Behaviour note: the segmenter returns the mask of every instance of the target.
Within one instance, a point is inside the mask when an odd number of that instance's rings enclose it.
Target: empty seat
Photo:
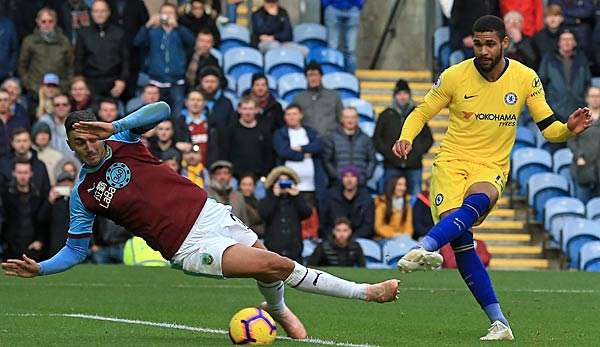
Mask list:
[[[382,257],[381,248],[377,242],[370,239],[362,238],[357,238],[356,240],[361,247],[364,256],[367,263],[367,268],[377,267],[381,267]]]
[[[579,264],[580,270],[594,272],[600,272],[600,241],[592,241],[586,243],[581,247],[579,256],[580,258]]]
[[[261,53],[257,49],[246,47],[240,47],[236,48],[233,48],[227,51],[224,55],[224,70],[226,74],[230,75],[237,80],[242,75],[246,73],[254,73],[263,71],[263,58]]]
[[[291,73],[304,71],[304,57],[298,49],[292,48],[276,48],[268,51],[265,55],[265,72],[273,76],[277,79],[286,74]]]
[[[566,171],[568,172],[570,170],[570,166],[573,158],[573,154],[569,148],[564,148],[556,151],[553,155],[553,172],[563,175],[563,172]],[[570,173],[569,176],[570,178]]]
[[[234,109],[236,109],[239,101],[239,98],[238,98],[236,93],[233,93],[229,91],[226,91],[222,94],[228,99],[229,99],[232,104]]]
[[[565,178],[559,175],[551,173],[538,173],[530,176],[528,183],[528,201],[535,211],[535,220],[542,221],[543,213],[546,202],[550,199],[556,197],[569,196],[569,183]]]
[[[564,227],[561,248],[569,258],[569,268],[579,268],[579,252],[583,245],[589,242],[600,240],[600,222],[580,218],[576,218],[566,223]]]
[[[546,201],[544,211],[544,222],[545,230],[550,231],[553,237],[556,241],[560,241],[560,237],[554,237],[559,235],[564,221],[567,217],[585,217],[585,206],[579,199],[571,197],[554,197],[556,198],[551,198]]]
[[[529,178],[533,175],[539,173],[552,171],[552,156],[547,152],[537,148],[521,148],[514,152],[512,159],[512,179],[517,181],[520,184],[519,195],[525,195]]]
[[[360,98],[360,91],[359,82],[357,78],[352,74],[344,72],[335,72],[333,73],[325,74],[322,79],[323,87],[331,89],[336,89],[339,94],[341,99],[352,98]]]
[[[389,240],[383,245],[383,260],[387,265],[391,267],[395,267],[399,259],[407,253],[413,248],[419,244],[408,235],[403,235]]]
[[[592,199],[587,202],[586,210],[586,214],[588,219],[596,220],[600,220],[600,197],[597,197]]]
[[[526,127],[522,126],[518,126],[517,128],[515,142],[513,148],[513,152],[521,148],[528,147],[536,147],[536,138],[534,132],[530,129]]]
[[[226,78],[227,82],[227,86],[225,90],[235,94],[237,91],[237,83],[236,79],[232,76],[231,75],[227,75]]]
[[[373,136],[376,125],[375,121],[369,120],[360,120],[359,123],[359,127],[363,133],[372,138]]]
[[[313,60],[320,64],[324,74],[335,72],[340,72],[344,71],[344,64],[345,62],[343,54],[339,51],[335,49],[331,48],[317,48],[311,50],[308,55],[306,61],[309,62]]]
[[[233,48],[244,47],[248,47],[250,43],[250,34],[249,30],[245,27],[235,24],[231,23],[221,27],[220,30],[221,41],[219,47],[220,51],[224,54],[228,51]]]
[[[367,101],[362,99],[356,98],[347,98],[343,100],[343,107],[354,107],[357,111],[361,119],[367,121],[375,121],[373,106]]]
[[[240,76],[237,82],[237,92],[240,97],[246,92],[252,88],[252,79],[253,73],[247,73]],[[272,94],[277,95],[277,83],[275,79],[271,76],[267,75],[269,89]]]
[[[294,41],[301,44],[306,46],[311,49],[322,47],[327,47],[327,29],[325,26],[315,23],[303,23],[298,25],[294,26],[293,31],[293,35]]]
[[[300,73],[293,73],[282,76],[278,81],[278,96],[288,103],[291,103],[295,95],[299,92],[307,88],[307,82],[304,74]]]

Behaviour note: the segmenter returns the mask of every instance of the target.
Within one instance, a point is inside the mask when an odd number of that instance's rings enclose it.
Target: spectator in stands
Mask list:
[[[451,13],[450,22],[450,41],[452,52],[450,56],[450,65],[456,64],[467,58],[473,57],[473,43],[472,26],[477,19],[485,15],[500,15],[499,11],[498,0],[454,0]]]
[[[5,90],[0,88],[0,158],[6,157],[10,151],[10,138],[14,129],[19,128],[24,128],[29,129],[30,127],[29,119],[26,114],[22,113],[18,114],[13,113],[11,109],[10,94]]]
[[[508,38],[509,37],[510,41],[509,45],[505,52],[506,57],[519,61],[529,67],[534,68],[537,58],[532,43],[531,38],[522,32],[523,26],[523,17],[518,11],[509,11],[504,16],[504,21]]]
[[[63,171],[58,174],[55,184],[49,192],[48,200],[49,204],[45,204],[45,208],[44,212],[48,221],[48,239],[46,243],[45,252],[47,257],[52,257],[65,245],[65,241],[68,236],[69,222],[69,207],[70,195],[75,181],[75,177],[68,173]]]
[[[126,110],[128,113],[132,112],[145,105],[156,102],[160,101],[160,90],[157,86],[150,84],[145,85],[139,98],[134,98],[128,101],[126,106]]]
[[[358,186],[360,172],[357,167],[351,165],[341,168],[341,185],[330,188],[327,194],[324,207],[320,210],[321,215],[320,219],[321,225],[321,238],[326,240],[333,228],[335,220],[340,217],[346,217],[351,221],[351,225],[355,237],[370,238],[373,236],[374,216],[375,209],[374,202],[366,188]]]
[[[205,5],[203,0],[192,0],[190,3],[190,8],[189,12],[183,15],[180,20],[181,24],[189,29],[196,38],[201,31],[206,30],[212,33],[215,45],[218,46],[220,39],[220,34],[214,18],[205,11]]]
[[[50,146],[51,142],[51,130],[47,123],[43,122],[38,122],[33,127],[31,132],[33,141],[33,148],[37,153],[38,159],[44,163],[49,177],[50,184],[54,185],[56,181],[54,173],[57,163],[63,158],[63,154]]]
[[[56,28],[56,12],[48,8],[45,8],[39,11],[36,19],[37,27],[32,34],[28,35],[23,41],[18,62],[18,72],[22,79],[23,85],[30,95],[30,99],[36,100],[42,78],[45,74],[52,73],[58,76],[57,80],[60,80],[62,90],[66,91],[72,75],[72,49],[69,41],[60,28]]]
[[[105,217],[97,216],[94,225],[94,236],[91,248],[91,261],[95,264],[123,264],[123,250],[125,243],[133,236],[127,230],[113,221]]]
[[[427,233],[434,225],[433,219],[431,213],[431,206],[429,198],[430,188],[430,180],[429,178],[424,181],[424,185],[423,190],[417,197],[413,205],[413,239],[419,240],[427,234]]]
[[[546,13],[544,19],[545,25],[543,29],[534,35],[532,44],[538,60],[536,63],[536,69],[544,55],[554,52],[556,49],[559,35],[561,32],[562,24],[564,19],[561,7],[555,4],[546,6]]]
[[[189,148],[183,151],[183,159],[181,171],[181,175],[187,178],[194,183],[205,190],[207,185],[209,181],[207,171],[202,161],[201,149],[199,145],[194,145]],[[216,187],[220,189],[220,186]]]
[[[2,12],[0,15],[0,81],[12,76],[15,72],[19,46],[19,43],[16,29],[12,20],[7,17]]]
[[[159,87],[161,94],[161,99],[167,101],[172,109],[172,115],[180,115],[185,96],[185,77],[188,61],[188,56],[194,45],[194,35],[186,28],[177,24],[177,10],[175,6],[169,3],[164,3],[160,8],[160,15],[153,15],[148,21],[145,26],[140,29],[135,38],[134,44],[139,47],[148,49],[148,74],[150,78],[150,83]]]
[[[279,129],[274,133],[273,140],[273,144],[278,157],[277,160],[279,165],[284,165],[296,172],[299,178],[298,187],[304,199],[312,208],[325,197],[326,188],[328,184],[327,175],[323,166],[321,158],[323,147],[322,142],[318,134],[314,129],[301,124],[303,116],[302,109],[296,104],[291,104],[286,109],[284,116],[285,126]]]
[[[31,165],[33,175],[32,182],[35,187],[40,190],[41,195],[47,197],[50,186],[49,178],[45,164],[37,158],[37,153],[32,148],[31,136],[28,130],[23,128],[15,128],[13,131],[11,141],[12,152],[6,157],[0,160],[0,186],[6,185],[11,179],[15,161],[22,159],[26,159]]]
[[[241,173],[250,173],[258,177],[263,177],[267,175],[273,167],[273,147],[271,135],[268,129],[256,119],[256,104],[253,98],[247,95],[242,97],[239,103],[237,111],[239,115],[238,121],[234,122],[228,130],[226,137],[228,141],[227,151],[229,160],[233,165],[234,169],[234,174],[239,180]]]
[[[210,146],[211,152],[218,153],[218,143],[214,141],[214,145],[209,146],[210,140],[216,141],[218,137],[217,130],[209,127],[207,116],[207,109],[205,106],[205,102],[203,94],[197,90],[193,90],[187,94],[188,96],[185,103],[187,111],[187,115],[185,117],[185,121],[187,125],[191,140],[191,144],[198,145],[201,151],[202,161],[205,166],[208,164],[209,157],[208,150]],[[185,148],[185,150],[189,150],[189,148]]]
[[[304,56],[308,55],[308,49],[300,44],[293,42],[293,34],[288,13],[285,9],[280,6],[278,0],[265,0],[264,5],[254,12],[251,17],[252,25],[252,36],[251,41],[252,46],[256,47],[263,53],[275,48],[284,47],[289,47],[297,49],[302,52]]]
[[[363,186],[372,175],[376,166],[375,149],[372,140],[369,136],[362,132],[358,125],[359,117],[357,110],[353,107],[347,107],[342,110],[341,125],[327,136],[324,141],[324,148],[323,161],[331,182],[336,181],[339,176],[339,169],[346,166],[351,165],[355,166],[359,169],[360,175],[359,183]]]
[[[30,0],[26,1],[14,0],[7,0],[5,3],[5,9],[13,21],[18,34],[18,41],[21,42],[28,35],[34,32],[36,25],[36,16],[40,10],[49,5],[50,1],[48,0]]]
[[[283,110],[281,105],[269,91],[269,85],[267,77],[262,73],[255,73],[252,77],[252,82],[251,89],[248,94],[255,100],[258,110],[257,117],[258,121],[262,123],[269,130],[271,134],[284,125],[283,116]]]
[[[103,0],[95,0],[92,6],[92,13],[93,25],[81,29],[75,50],[75,61],[74,66],[75,74],[84,76],[95,98],[102,97],[109,97],[119,98],[125,90],[126,82],[129,78],[129,49],[126,34],[118,25],[109,22],[110,10],[108,3]]]
[[[160,123],[156,127],[156,136],[151,137],[149,140],[149,149],[152,154],[159,159],[163,157],[163,153],[172,149],[177,150],[175,146],[173,122],[168,118]]]
[[[574,34],[576,42],[578,43],[579,49],[583,51],[587,58],[591,58],[592,48],[592,30],[594,23],[596,7],[594,0],[580,0],[576,1],[568,0],[549,0],[547,4],[555,4],[560,6],[564,15],[564,24],[567,29]],[[580,95],[583,97],[583,93]]]
[[[575,196],[585,203],[591,198],[600,195],[600,88],[596,87],[590,87],[587,92],[586,101],[594,123],[580,136],[573,138],[568,141],[568,146],[573,153],[573,161],[571,165],[571,172],[575,185]]]
[[[429,150],[433,143],[433,139],[431,129],[426,124],[413,142],[413,147],[411,152],[406,160],[399,158],[393,154],[391,148],[396,141],[406,119],[415,106],[411,98],[411,91],[408,84],[405,80],[399,79],[396,84],[393,93],[392,106],[383,111],[378,117],[373,137],[374,144],[377,151],[383,155],[384,159],[384,178],[383,182],[387,182],[391,177],[400,176],[405,176],[407,179],[409,194],[415,196],[421,191],[422,162],[423,157]]]
[[[376,238],[385,239],[393,238],[404,234],[413,235],[413,213],[411,203],[411,197],[408,193],[406,176],[391,177],[386,183],[386,188],[384,193],[375,199],[375,222],[374,226]]]
[[[111,14],[110,21],[114,24],[118,25],[125,33],[126,42],[126,46],[129,51],[129,69],[128,80],[124,82],[126,83],[125,99],[132,98],[137,87],[138,74],[142,65],[140,49],[132,44],[137,32],[148,21],[149,17],[148,11],[143,0],[108,0]]]
[[[180,174],[181,172],[181,164],[182,156],[180,152],[175,148],[170,148],[165,151],[161,153],[161,157],[159,159],[175,172],[175,173]]]
[[[195,46],[195,50],[186,71],[186,78],[189,89],[196,89],[200,83],[200,78],[199,74],[202,69],[208,66],[212,66],[220,69],[218,58],[212,55],[211,50],[214,46],[214,34],[210,31],[206,29],[202,29],[196,36]]]
[[[71,110],[76,111],[91,109],[92,105],[92,98],[90,90],[84,78],[80,76],[74,77],[71,85],[70,92]]]
[[[305,68],[305,73],[308,83],[308,89],[297,94],[292,103],[299,105],[304,114],[303,125],[317,130],[320,136],[325,136],[338,127],[342,108],[342,103],[337,91],[322,87],[322,79],[323,73],[320,65],[314,61],[310,61]]]
[[[233,165],[227,161],[217,161],[210,166],[210,182],[207,190],[208,196],[223,204],[232,206],[232,213],[246,223],[248,220],[245,201],[243,195],[232,187],[233,169],[234,171]]]
[[[19,79],[15,78],[9,78],[3,81],[0,89],[6,90],[9,94],[10,98],[10,102],[11,112],[16,115],[17,114],[27,114],[27,103],[25,98],[22,94],[22,90],[21,85]]]
[[[52,114],[45,114],[40,118],[40,122],[44,122],[48,124],[51,130],[51,146],[65,155],[72,156],[74,152],[68,147],[65,126],[63,125],[71,110],[69,99],[65,94],[59,94],[52,99],[53,103],[53,109]]]
[[[546,98],[549,104],[559,119],[565,123],[573,109],[585,106],[584,95],[591,82],[591,75],[586,56],[576,50],[577,42],[573,33],[566,30],[559,35],[558,48],[556,52],[548,54],[543,58],[539,68],[538,74],[546,91]]]
[[[60,81],[58,75],[51,73],[49,73],[44,75],[42,82],[42,84],[39,89],[38,98],[37,96],[38,103],[33,120],[36,121],[40,119],[44,114],[49,114],[53,112],[53,98],[61,93],[59,85]],[[29,104],[31,105],[34,103],[30,102]]]
[[[322,0],[322,4],[324,8],[324,23],[328,30],[328,46],[332,48],[341,50],[345,58],[345,70],[353,74],[356,69],[356,52],[358,31],[360,24],[360,12],[364,4],[365,0]],[[339,44],[343,41],[343,45]]]
[[[352,237],[352,228],[351,223],[346,217],[340,217],[335,220],[333,229],[329,238],[317,246],[308,261],[308,265],[316,267],[323,266],[361,267],[366,267],[366,261],[361,247]]]
[[[260,215],[258,209],[258,200],[255,195],[256,185],[256,177],[251,174],[241,174],[239,180],[239,185],[238,190],[243,195],[246,206],[246,209],[249,222],[248,227],[254,231],[261,239],[265,232],[265,224]]]
[[[63,158],[56,164],[55,169],[55,177],[58,177],[63,171],[74,177],[79,177],[79,172],[81,168],[81,164],[77,159],[72,156],[63,156]]]
[[[266,246],[269,250],[294,260],[298,262],[302,262],[302,253],[303,245],[302,240],[301,221],[308,218],[311,214],[311,209],[306,203],[301,195],[298,186],[300,179],[294,170],[280,165],[272,170],[265,181],[265,187],[267,191],[266,197],[260,200],[258,206],[258,210],[261,217],[265,222],[266,226],[263,238]]]
[[[79,33],[82,28],[89,27],[91,23],[90,18],[90,9],[85,0],[62,0],[56,7],[58,18],[58,23],[67,37],[68,37],[72,45],[75,46],[78,40]]]
[[[543,28],[543,0],[499,0],[500,16],[505,17],[508,12],[515,11],[522,15],[523,20],[522,33],[530,38]]]
[[[115,121],[118,117],[118,106],[115,100],[110,98],[106,98],[99,101],[98,113],[98,117],[100,121],[106,122],[110,122]]]
[[[45,195],[34,183],[32,179],[33,172],[30,161],[25,158],[18,158],[12,162],[10,171],[12,178],[7,186],[3,185],[1,189],[2,204],[3,236],[6,247],[4,254],[5,259],[12,259],[27,254],[31,259],[41,260],[44,243],[47,237],[46,221],[43,219],[44,215],[39,213],[46,201],[48,190]]]

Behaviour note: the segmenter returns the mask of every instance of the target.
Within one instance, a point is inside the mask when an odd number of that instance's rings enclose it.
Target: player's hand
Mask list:
[[[408,156],[412,149],[412,144],[409,142],[405,140],[398,140],[394,145],[392,148],[392,152],[397,156],[402,159],[406,160]]]
[[[568,119],[567,124],[568,129],[572,132],[576,134],[580,134],[591,125],[593,121],[591,117],[591,114],[588,108],[579,108],[571,114]]]
[[[39,264],[35,261],[29,258],[23,253],[23,260],[15,259],[10,259],[6,262],[1,265],[3,270],[5,271],[5,275],[18,277],[29,278],[34,277],[40,275],[40,268]]]
[[[298,196],[300,192],[297,186],[295,185],[292,186],[292,187],[288,189],[288,193],[292,196]]]
[[[85,134],[94,136],[98,139],[106,139],[114,134],[115,129],[112,123],[102,122],[96,122],[80,121],[73,125],[74,129],[80,132]]]

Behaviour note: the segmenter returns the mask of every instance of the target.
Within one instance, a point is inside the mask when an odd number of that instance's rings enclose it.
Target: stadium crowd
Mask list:
[[[173,115],[143,136],[149,150],[172,169],[208,191],[210,197],[226,205],[261,237],[269,249],[301,262],[304,239],[322,240],[307,261],[312,265],[365,266],[365,259],[355,237],[384,240],[406,235],[418,240],[433,224],[429,210],[428,182],[422,182],[422,160],[433,144],[432,132],[426,125],[413,143],[413,152],[403,161],[390,151],[414,105],[408,81],[397,80],[389,106],[379,115],[372,138],[361,129],[358,109],[344,106],[338,91],[323,87],[324,68],[312,59],[303,68],[308,87],[287,103],[278,98],[270,87],[267,73],[252,73],[249,90],[233,101],[226,94],[228,77],[218,53],[221,40],[220,1],[194,0],[162,5],[159,14],[150,16],[142,0],[3,0],[0,21],[0,188],[2,200],[0,240],[1,258],[15,258],[24,253],[39,261],[48,258],[63,246],[69,223],[69,195],[81,165],[67,145],[64,122],[70,111],[93,109],[102,121],[110,122],[146,104],[162,100],[170,104]],[[598,194],[600,159],[600,88],[589,88],[593,74],[600,71],[600,23],[595,17],[600,11],[592,1],[550,1],[544,12],[541,1],[503,1],[455,0],[450,16],[451,48],[442,59],[447,65],[472,56],[471,27],[475,19],[484,14],[503,15],[511,42],[507,55],[539,71],[549,102],[558,115],[566,118],[572,109],[588,105],[596,122],[593,128],[569,144],[574,154],[573,175],[582,197]],[[363,0],[322,0],[324,24],[329,30],[328,45],[343,52],[346,71],[353,73],[356,67],[356,39]],[[311,49],[294,41],[288,12],[275,0],[268,0],[252,14],[251,45],[263,53],[279,47],[294,48],[307,57]],[[122,263],[122,248],[131,234],[108,219],[96,218],[90,258],[93,263]],[[383,156],[384,172],[376,190],[367,185],[377,166],[376,152]],[[227,16],[235,21],[235,7],[241,1],[227,1]]]

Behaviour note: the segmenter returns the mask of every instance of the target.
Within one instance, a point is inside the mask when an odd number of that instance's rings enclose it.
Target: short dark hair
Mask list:
[[[75,111],[70,113],[65,121],[65,128],[67,134],[74,129],[73,126],[76,123],[82,121],[96,121],[98,120],[96,116],[93,111],[87,110],[83,110],[81,111]]]
[[[485,15],[476,20],[472,28],[473,33],[480,32],[491,32],[495,31],[498,35],[501,41],[506,37],[506,30],[504,22],[501,18],[493,15]]]
[[[98,104],[98,106],[99,106],[104,103],[108,103],[112,104],[116,107],[118,108],[118,104],[116,100],[113,98],[106,97],[106,98],[101,99]],[[100,0],[103,1],[105,0]]]
[[[214,41],[215,37],[215,36],[213,32],[207,27],[202,27],[198,32],[196,36],[196,37],[201,34],[206,35],[211,35],[213,38]],[[196,1],[201,2],[203,1],[196,0]]]
[[[12,170],[14,171],[16,167],[16,165],[21,164],[25,164],[30,166],[31,169],[32,167],[32,163],[27,158],[23,157],[16,157],[12,165]]]
[[[15,137],[24,133],[30,136],[31,139],[31,136],[28,130],[23,127],[18,127],[14,129],[13,130],[11,133],[11,142],[13,141]]]
[[[352,228],[351,223],[349,219],[346,217],[339,217],[335,219],[334,224],[334,228],[339,225],[342,224],[346,224],[351,230]]]
[[[142,92],[144,92],[147,90],[145,89],[151,88],[155,88],[159,90],[160,93],[160,88],[157,86],[153,84],[146,84],[143,88]]]
[[[294,108],[298,109],[301,112],[299,113],[303,113],[302,107],[298,104],[296,103],[292,103],[288,105],[285,109],[285,111],[287,111]]]

